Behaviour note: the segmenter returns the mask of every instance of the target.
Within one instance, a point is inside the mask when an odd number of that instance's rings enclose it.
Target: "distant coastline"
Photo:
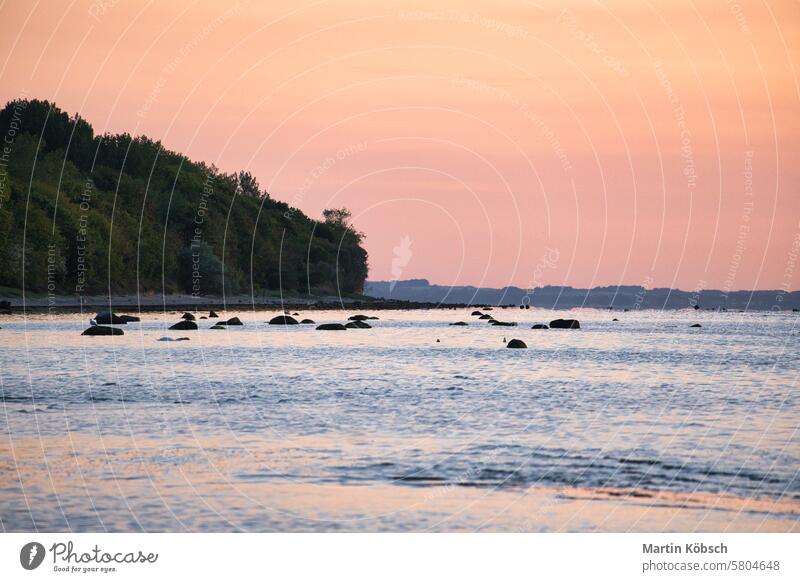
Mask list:
[[[24,302],[21,290],[0,288],[0,300],[10,302],[13,312],[32,311],[76,312],[98,310],[109,307],[125,311],[157,311],[170,310],[187,311],[208,309],[261,310],[294,309],[413,309],[453,308],[489,305],[508,307],[523,305],[545,309],[562,309],[585,308],[624,310],[645,309],[694,309],[768,311],[800,311],[800,291],[765,290],[724,292],[719,290],[704,290],[696,292],[665,288],[647,289],[638,286],[598,287],[589,289],[549,286],[528,290],[516,287],[492,288],[479,288],[471,286],[448,286],[431,284],[425,278],[395,282],[381,281],[366,281],[364,294],[322,295],[281,294],[276,292],[219,296],[194,296],[190,294],[171,294],[65,295],[50,295],[26,292]]]
[[[783,290],[742,290],[727,292],[716,290],[687,291],[667,288],[646,289],[640,286],[612,286],[583,289],[566,286],[545,286],[530,290],[512,286],[500,288],[482,288],[471,286],[450,286],[431,284],[426,278],[398,281],[365,281],[364,295],[382,299],[458,305],[529,305],[533,307],[553,309],[566,309],[579,307],[625,309],[681,309],[698,307],[699,309],[760,310],[789,311],[800,308],[800,291],[787,292]]]

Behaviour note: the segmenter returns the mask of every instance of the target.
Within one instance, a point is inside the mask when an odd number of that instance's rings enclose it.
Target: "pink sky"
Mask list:
[[[51,99],[70,113],[80,112],[98,131],[143,133],[194,159],[212,162],[225,171],[249,169],[273,195],[318,218],[325,207],[348,206],[366,237],[372,280],[425,277],[436,283],[490,286],[560,284],[583,286],[622,284],[724,289],[800,287],[800,89],[796,72],[800,39],[800,5],[796,2],[592,2],[437,2],[434,10],[429,2],[250,2],[94,0],[32,2],[7,0],[0,5],[0,94],[2,102],[22,96]]]

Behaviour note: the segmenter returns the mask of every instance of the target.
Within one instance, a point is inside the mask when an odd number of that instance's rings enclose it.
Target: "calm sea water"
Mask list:
[[[491,327],[462,310],[375,312],[374,329],[324,333],[311,326],[268,326],[271,312],[227,312],[246,323],[221,332],[207,329],[214,320],[202,320],[198,331],[165,331],[180,314],[144,314],[142,323],[127,324],[124,337],[83,337],[89,316],[7,316],[0,331],[2,411],[0,415],[0,518],[3,529],[146,530],[195,529],[336,529],[337,515],[317,516],[312,524],[287,521],[294,503],[274,498],[267,517],[263,500],[249,504],[250,492],[290,486],[312,488],[305,506],[314,506],[313,486],[336,486],[339,492],[368,487],[400,494],[410,488],[462,487],[491,493],[524,488],[613,488],[800,502],[800,402],[798,396],[800,330],[796,314],[576,310],[569,313],[538,310],[494,310],[495,318],[520,322],[517,328]],[[530,325],[559,317],[577,317],[582,330],[532,330]],[[342,321],[349,312],[306,312],[316,323]],[[523,338],[528,350],[504,349],[504,339]],[[414,529],[414,515],[394,521],[391,529]],[[163,336],[192,338],[185,342],[157,342]],[[457,319],[470,322],[468,327],[448,326]]]

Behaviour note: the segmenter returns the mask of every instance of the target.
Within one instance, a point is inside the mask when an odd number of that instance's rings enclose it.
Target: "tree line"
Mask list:
[[[269,195],[250,172],[224,173],[212,165],[193,161],[144,136],[95,134],[91,125],[76,115],[72,117],[48,101],[19,100],[10,102],[0,111],[0,272],[0,287],[61,294],[190,293],[198,296],[279,291],[295,294],[362,293],[368,266],[362,235],[352,226],[347,209],[326,209],[323,220],[315,220]]]

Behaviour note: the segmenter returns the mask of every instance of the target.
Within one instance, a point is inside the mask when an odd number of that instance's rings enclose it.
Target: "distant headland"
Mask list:
[[[800,291],[768,290],[742,290],[727,292],[719,290],[688,291],[666,288],[647,289],[641,286],[610,286],[585,289],[562,286],[546,286],[528,289],[511,286],[499,288],[483,288],[471,286],[451,286],[432,284],[425,278],[399,281],[366,281],[363,294],[372,297],[405,301],[452,304],[523,305],[544,308],[561,309],[581,307],[622,309],[678,309],[685,308],[743,310],[769,310],[780,311],[800,309]]]

